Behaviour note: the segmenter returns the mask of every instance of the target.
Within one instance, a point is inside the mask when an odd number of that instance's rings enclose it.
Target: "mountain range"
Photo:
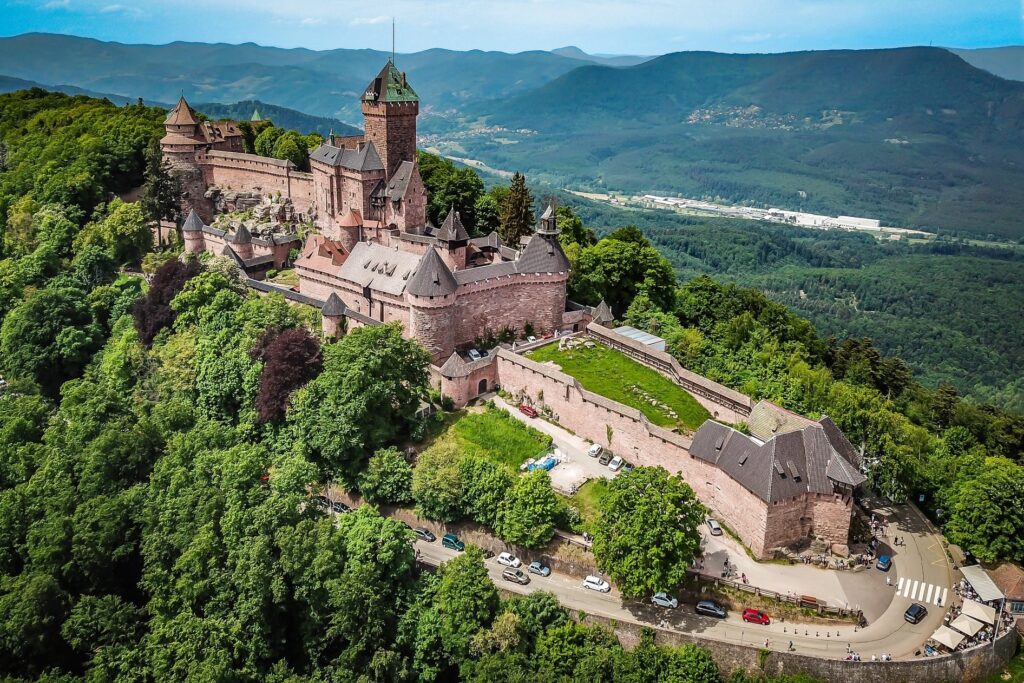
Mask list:
[[[496,169],[528,171],[533,179],[579,190],[613,190],[701,196],[826,213],[871,216],[892,224],[1017,239],[1024,233],[1018,218],[1024,206],[1024,84],[992,74],[1014,75],[1014,59],[1024,48],[958,51],[935,48],[804,52],[767,55],[682,52],[658,57],[595,55],[569,47],[518,53],[433,49],[396,57],[421,99],[421,143],[453,156],[476,159]],[[279,125],[310,130],[361,124],[358,95],[391,54],[382,51],[342,49],[319,51],[258,46],[177,42],[164,45],[130,45],[55,34],[25,34],[0,40],[0,89],[22,82],[105,95],[114,101],[174,102],[182,93],[192,102],[244,103],[207,106],[209,115],[249,117],[254,102]]]

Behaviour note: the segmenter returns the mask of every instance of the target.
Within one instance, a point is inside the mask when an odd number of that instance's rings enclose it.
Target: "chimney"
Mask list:
[[[402,87],[405,88],[407,87],[406,71],[405,73],[403,70],[402,75]]]

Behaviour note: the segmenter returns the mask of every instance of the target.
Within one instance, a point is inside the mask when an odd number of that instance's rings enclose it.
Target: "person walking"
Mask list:
[[[890,576],[886,576],[886,582],[887,586],[891,586],[891,578]]]

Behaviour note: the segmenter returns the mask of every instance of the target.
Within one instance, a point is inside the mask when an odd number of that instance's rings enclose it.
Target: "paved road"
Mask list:
[[[862,630],[851,626],[835,627],[794,625],[790,623],[773,623],[767,627],[744,623],[736,613],[723,620],[696,615],[690,605],[681,605],[677,610],[667,610],[637,601],[624,600],[614,587],[610,593],[604,594],[582,589],[580,580],[556,573],[548,577],[530,575],[531,583],[525,586],[503,580],[500,575],[504,568],[492,558],[486,561],[488,572],[493,581],[503,589],[513,593],[527,594],[541,589],[553,593],[565,607],[621,621],[685,632],[717,640],[764,647],[766,637],[772,650],[785,651],[791,641],[796,652],[838,658],[845,658],[848,646],[869,660],[872,654],[890,653],[894,658],[910,657],[931,634],[937,626],[926,621],[914,626],[903,620],[902,613],[905,607],[895,607],[892,620],[884,618]],[[432,566],[437,566],[459,554],[441,546],[439,540],[433,543],[418,541],[416,545],[421,561]],[[941,622],[941,614],[937,611],[928,617],[937,616]]]

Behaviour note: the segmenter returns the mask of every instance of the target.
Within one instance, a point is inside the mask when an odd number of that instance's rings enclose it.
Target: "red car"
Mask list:
[[[767,614],[751,608],[746,608],[742,614],[742,619],[746,622],[764,625],[770,624],[770,620]]]
[[[533,407],[523,404],[519,404],[518,408],[520,412],[529,417],[534,418],[538,417],[538,413]]]

